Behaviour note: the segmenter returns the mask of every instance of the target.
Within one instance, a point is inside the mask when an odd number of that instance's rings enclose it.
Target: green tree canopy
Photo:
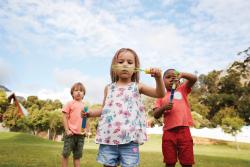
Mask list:
[[[1,90],[0,91],[0,122],[2,122],[3,116],[3,114],[6,110],[9,104],[8,101],[5,91]]]

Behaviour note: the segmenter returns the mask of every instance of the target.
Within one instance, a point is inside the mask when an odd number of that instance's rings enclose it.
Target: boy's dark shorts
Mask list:
[[[84,136],[82,135],[77,135],[75,134],[71,136],[65,135],[64,138],[64,145],[62,154],[65,158],[69,156],[72,150],[73,154],[73,158],[76,159],[80,159],[82,156],[83,147],[84,143]]]

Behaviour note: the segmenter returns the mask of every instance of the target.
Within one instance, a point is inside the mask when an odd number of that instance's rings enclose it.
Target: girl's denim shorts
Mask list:
[[[98,155],[97,157],[97,161],[102,164],[108,166],[118,166],[119,164],[123,167],[134,167],[139,165],[139,144],[134,142],[129,142],[131,143],[116,145],[110,145],[100,144],[99,149]]]

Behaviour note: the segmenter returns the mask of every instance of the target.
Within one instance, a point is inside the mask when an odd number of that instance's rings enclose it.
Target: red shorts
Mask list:
[[[177,127],[169,130],[165,130],[163,134],[162,141],[162,150],[164,158],[164,162],[169,165],[174,165],[177,161],[177,155],[181,165],[193,165],[194,163],[193,144],[193,139],[192,139],[189,127],[185,127],[183,126],[181,127]]]

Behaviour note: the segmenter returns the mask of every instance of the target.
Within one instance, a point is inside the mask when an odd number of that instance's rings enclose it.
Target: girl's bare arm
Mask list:
[[[151,72],[151,76],[155,78],[156,84],[156,88],[153,88],[146,85],[140,83],[139,86],[139,92],[146,95],[151,97],[160,98],[164,97],[165,93],[165,87],[162,79],[162,75],[160,70],[155,68],[152,68],[150,72]]]
[[[102,107],[101,109],[96,110],[88,112],[87,116],[90,117],[100,117],[102,112],[102,109],[104,106],[106,99],[108,89],[107,85],[104,90],[104,97]]]

